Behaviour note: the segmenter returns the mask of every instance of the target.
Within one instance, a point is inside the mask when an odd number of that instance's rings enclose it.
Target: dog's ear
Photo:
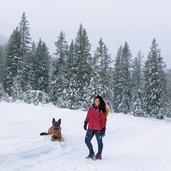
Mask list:
[[[61,119],[58,120],[58,125],[62,124],[61,123]]]
[[[55,122],[55,118],[52,119],[52,123],[54,126]]]

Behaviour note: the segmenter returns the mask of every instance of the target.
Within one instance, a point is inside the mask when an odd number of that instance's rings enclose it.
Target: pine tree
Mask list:
[[[75,57],[75,52],[74,41],[72,40],[70,45],[69,48],[68,57],[66,61],[67,68],[67,72],[68,78],[71,78],[73,73],[75,72],[75,68],[76,64],[74,57]]]
[[[89,105],[90,101],[89,96],[88,89],[91,79],[92,68],[91,70],[92,59],[90,51],[91,51],[91,46],[89,42],[88,36],[86,30],[87,29],[84,29],[82,25],[80,25],[75,41],[75,54],[76,70],[77,70],[76,75],[76,86],[74,92],[77,92],[77,99],[75,99],[76,104],[77,104],[76,108],[79,107],[77,108],[87,109],[90,104]]]
[[[6,45],[4,46],[0,46],[0,84],[3,84],[4,80],[5,69],[6,65]]]
[[[72,40],[70,45],[69,48],[69,52],[68,57],[66,61],[66,65],[67,69],[66,72],[68,87],[66,90],[66,97],[65,102],[67,107],[71,109],[73,109],[78,108],[78,104],[77,99],[78,98],[77,85],[76,80],[77,82],[77,71],[78,73],[77,66],[77,61],[75,57],[76,57],[75,54],[75,48],[74,41]]]
[[[108,55],[108,50],[102,39],[102,37],[100,40],[97,48],[94,55],[93,64],[94,72],[92,76],[94,80],[93,86],[92,86],[94,89],[95,90],[93,94],[100,95],[109,102],[111,102],[112,92],[110,84],[111,78],[111,68],[110,66],[112,62],[110,55],[109,53]]]
[[[167,87],[167,106],[166,109],[167,107],[166,115],[169,117],[171,117],[171,69],[168,69],[166,72]]]
[[[146,113],[150,116],[152,116],[156,117],[159,115],[163,115],[166,107],[166,93],[167,95],[166,80],[165,75],[163,58],[161,57],[160,50],[158,47],[158,43],[157,45],[155,38],[152,43],[152,45],[151,50],[149,54],[146,62],[144,68],[144,75],[145,83],[144,87],[145,93],[145,99],[144,97]]]
[[[131,94],[132,100],[131,98],[132,108],[133,114],[136,116],[142,116],[144,115],[143,104],[143,83],[142,66],[142,55],[140,51],[135,59],[134,58],[133,68],[131,80]]]
[[[25,12],[23,12],[20,23],[19,24],[19,28],[21,36],[21,49],[23,53],[24,54],[28,54],[30,52],[31,44],[31,39],[29,29],[30,31],[29,24],[29,23],[25,14]]]
[[[118,113],[119,111],[118,112],[118,107],[122,99],[122,90],[123,92],[122,85],[122,78],[121,80],[122,73],[122,69],[121,60],[123,51],[123,47],[121,45],[118,50],[117,55],[115,61],[114,67],[113,82],[113,106],[112,104],[114,112]]]
[[[3,87],[2,83],[0,83],[0,101],[9,101],[9,97],[7,93],[5,91]]]
[[[8,44],[7,53],[7,58],[5,76],[4,85],[5,91],[9,94],[7,95],[12,96],[16,101],[16,98],[21,99],[22,99],[23,82],[23,64],[21,48],[21,36],[19,31],[17,27],[13,32],[11,36]],[[19,94],[16,97],[14,94],[18,93],[17,90],[20,90]]]
[[[131,101],[130,82],[130,72],[131,64],[130,66],[131,59],[131,55],[128,44],[126,42],[122,50],[122,47],[119,49],[117,58],[115,62],[115,69],[114,78],[115,82],[114,93],[114,108],[115,112],[122,112],[126,114],[131,111]]]
[[[28,90],[33,90],[35,88],[36,84],[35,81],[36,83],[35,76],[35,69],[38,69],[36,68],[35,67],[35,63],[37,62],[36,53],[37,47],[35,42],[32,42],[32,45],[29,56],[28,57],[27,63],[28,75],[28,79],[27,84]]]
[[[101,38],[99,42],[98,41],[98,45],[95,52],[94,53],[93,61],[92,66],[92,72],[90,86],[91,90],[90,90],[92,98],[92,100],[95,96],[100,95],[101,95],[101,91],[103,95],[104,93],[103,88],[101,82],[100,74],[101,70],[100,66],[102,58],[104,57],[104,43]]]
[[[56,59],[53,65],[54,66],[54,70],[52,76],[51,93],[52,100],[54,104],[56,104],[60,107],[65,107],[65,106],[64,102],[66,97],[66,90],[68,87],[66,73],[66,62],[68,54],[68,44],[66,40],[65,39],[65,34],[62,32],[60,32],[60,34],[58,38],[57,42],[55,42],[56,50]]]
[[[13,101],[19,100],[23,100],[23,91],[21,82],[20,77],[20,76],[18,73],[14,78],[14,80],[11,88],[12,90],[11,97],[12,95]]]
[[[33,41],[31,51],[29,55],[28,62],[28,70],[29,68],[28,76],[29,80],[27,84],[27,91],[24,92],[23,98],[24,102],[29,103],[29,104],[32,103],[36,105],[37,105],[40,103],[48,103],[49,101],[48,90],[49,92],[49,71],[50,67],[49,65],[50,57],[47,46],[46,45],[40,38],[39,41],[37,44],[37,46]]]
[[[33,62],[33,66],[32,66],[34,71],[33,78],[35,79],[31,82],[33,83],[32,85],[34,90],[39,90],[47,93],[48,91],[49,75],[49,58],[50,58],[47,46],[46,45],[40,38],[36,49],[34,58]]]
[[[23,77],[24,81],[22,85],[22,89],[25,91],[29,89],[27,88],[30,87],[30,83],[29,76],[28,74],[30,69],[29,66],[30,66],[29,62],[31,47],[32,44],[31,39],[30,32],[29,23],[25,14],[25,12],[23,12],[21,19],[21,20],[18,27],[19,27],[19,29],[21,37],[21,48],[23,64],[24,68],[23,66]]]

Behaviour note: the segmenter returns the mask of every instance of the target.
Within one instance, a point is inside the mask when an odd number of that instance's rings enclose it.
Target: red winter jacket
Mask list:
[[[95,130],[100,130],[104,128],[105,126],[106,128],[106,121],[107,121],[106,117],[106,113],[100,112],[99,109],[92,106],[92,107],[89,108],[85,121],[87,124],[88,122],[88,129]]]

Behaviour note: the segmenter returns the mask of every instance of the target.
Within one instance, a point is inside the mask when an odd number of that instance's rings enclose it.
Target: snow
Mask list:
[[[84,158],[88,154],[88,150],[84,142],[85,132],[83,128],[83,124],[86,114],[87,113],[80,110],[61,109],[49,104],[36,106],[23,103],[11,103],[1,102],[0,107],[0,171],[46,171],[50,170],[71,171],[122,171],[171,171],[171,136],[170,132],[171,128],[171,120],[167,119],[161,120],[135,117],[130,115],[118,114],[109,114],[106,133],[104,140],[103,160],[99,161],[93,161]],[[51,121],[53,117],[57,119],[62,118],[62,133],[64,141],[60,143],[51,141],[50,136],[39,136],[40,132],[47,132],[47,130],[51,125]],[[97,153],[97,146],[95,137],[92,142]]]

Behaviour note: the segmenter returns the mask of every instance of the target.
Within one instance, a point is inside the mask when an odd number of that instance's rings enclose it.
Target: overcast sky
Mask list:
[[[102,37],[114,59],[120,45],[127,41],[132,52],[134,58],[140,49],[146,57],[151,47],[152,38],[156,38],[162,53],[165,62],[168,68],[171,68],[171,15],[171,0],[1,0],[0,3],[1,8],[0,11],[0,33],[7,37],[11,34],[13,30],[18,24],[21,18],[23,11],[25,11],[28,20],[30,24],[31,37],[37,42],[40,36],[46,43],[51,53],[55,52],[54,42],[56,41],[60,31],[62,30],[66,35],[66,37],[69,42],[76,37],[79,26],[81,22],[87,30],[90,42],[92,45],[92,51],[94,51],[101,36]]]

